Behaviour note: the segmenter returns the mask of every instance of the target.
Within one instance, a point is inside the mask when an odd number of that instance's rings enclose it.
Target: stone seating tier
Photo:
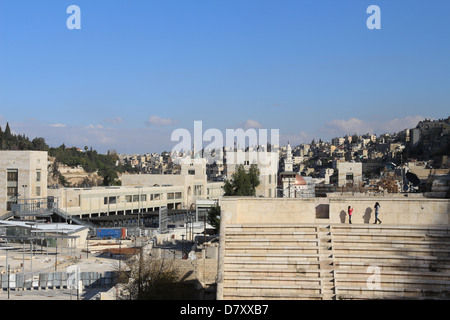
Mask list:
[[[223,257],[223,299],[382,299],[444,299],[450,297],[450,232],[448,226],[347,225],[341,224],[324,225],[314,224],[288,225],[272,224],[226,225],[224,237],[225,241]],[[366,284],[371,274],[368,267],[378,267],[379,286],[374,287]]]

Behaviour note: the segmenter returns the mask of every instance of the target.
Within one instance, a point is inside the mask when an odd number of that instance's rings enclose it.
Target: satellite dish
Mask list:
[[[412,183],[415,186],[420,186],[420,180],[417,176],[417,175],[411,172],[407,172],[405,175],[408,181]]]

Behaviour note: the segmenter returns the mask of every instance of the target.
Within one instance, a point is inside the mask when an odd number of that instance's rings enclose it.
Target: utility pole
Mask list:
[[[10,297],[10,266],[8,263],[7,268],[8,277],[7,275],[8,282],[7,287],[8,297],[8,301]]]
[[[206,242],[206,214],[204,214],[204,246]]]

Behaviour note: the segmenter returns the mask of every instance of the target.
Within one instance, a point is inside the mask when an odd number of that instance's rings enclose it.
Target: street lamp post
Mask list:
[[[27,187],[27,185],[25,184],[23,185],[22,186],[24,191],[23,194],[23,206],[22,211],[26,210],[25,209],[25,201],[26,203],[25,199],[26,201],[25,190]]]

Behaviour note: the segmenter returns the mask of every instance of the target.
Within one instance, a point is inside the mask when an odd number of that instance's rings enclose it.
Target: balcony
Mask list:
[[[12,204],[11,209],[15,216],[23,217],[32,216],[39,216],[43,217],[52,215],[54,209],[58,209],[58,204],[52,196],[47,198],[20,199],[18,199],[16,204]]]

